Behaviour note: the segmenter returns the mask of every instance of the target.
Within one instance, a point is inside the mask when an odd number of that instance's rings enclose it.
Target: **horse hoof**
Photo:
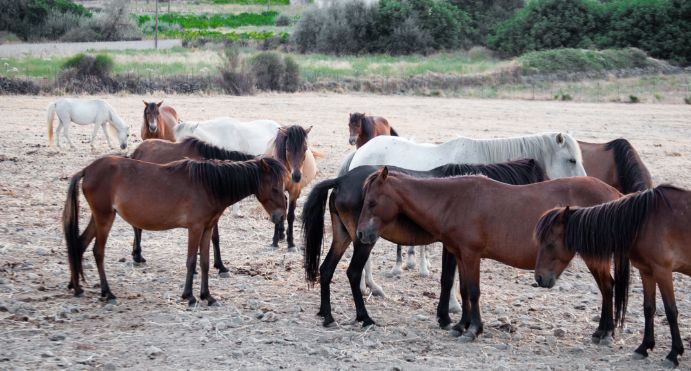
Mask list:
[[[614,340],[612,336],[610,335],[606,335],[600,339],[598,344],[601,346],[612,346],[614,342]]]
[[[420,270],[419,275],[421,277],[428,277],[430,276],[430,272],[429,271],[425,269],[426,270]]]
[[[230,278],[230,272],[226,270],[226,271],[219,272],[219,277],[224,278]]]
[[[325,316],[324,317],[323,324],[322,322],[323,327],[334,327],[335,325],[335,321],[331,314],[329,314]]]
[[[461,330],[460,330],[454,326],[452,326],[449,331],[449,334],[453,337],[460,337],[463,335],[463,331]]]
[[[296,247],[294,246],[290,246],[287,248],[287,252],[290,253],[296,253],[297,251]]]
[[[375,326],[377,324],[370,318],[368,318],[364,320],[362,324],[362,328],[366,328],[371,326]]]
[[[147,262],[148,261],[144,258],[140,256],[139,257],[135,256],[133,258],[134,263],[141,264],[143,264]]]
[[[475,335],[470,332],[466,332],[466,333],[459,337],[459,341],[463,343],[468,343],[472,342],[476,340],[476,335]]]
[[[371,288],[371,294],[374,296],[378,297],[382,297],[382,298],[386,297],[385,293],[381,287],[373,287],[375,288]]]
[[[219,307],[221,306],[220,302],[219,302],[214,298],[209,298],[207,302],[207,305],[210,307]]]
[[[663,367],[667,368],[672,369],[676,368],[679,364],[678,361],[672,360],[668,359],[670,358],[665,358],[665,359],[663,362]]]
[[[190,296],[189,300],[188,301],[188,307],[195,307],[197,302],[197,300],[194,296]]]
[[[279,247],[277,243],[275,244],[272,243],[269,247],[269,248],[273,250],[277,250]]]
[[[646,358],[647,358],[648,355],[646,354],[642,354],[638,352],[634,352],[632,355],[632,359],[637,360],[642,360]]]
[[[397,265],[389,272],[387,273],[387,277],[394,277],[398,278],[400,277],[402,272],[401,267]]]

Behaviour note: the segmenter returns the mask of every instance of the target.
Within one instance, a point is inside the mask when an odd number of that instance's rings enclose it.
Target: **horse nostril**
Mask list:
[[[301,180],[301,174],[299,173],[293,173],[292,176],[292,181],[295,183],[299,183]]]
[[[357,235],[358,240],[362,240],[364,237],[364,233],[360,231],[357,231],[356,235]]]

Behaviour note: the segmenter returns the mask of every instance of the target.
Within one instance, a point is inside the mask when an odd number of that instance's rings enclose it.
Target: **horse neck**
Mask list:
[[[125,129],[125,124],[122,120],[115,112],[112,108],[108,107],[109,111],[110,120],[109,120],[111,123],[119,132]]]
[[[502,162],[524,158],[534,158],[540,165],[544,167],[544,146],[546,141],[539,136],[527,136],[525,137],[517,137],[493,139],[470,139],[469,145],[463,147],[469,150],[483,155],[483,163],[495,163]]]
[[[362,144],[364,144],[375,136],[374,134],[375,130],[373,120],[369,117],[363,117],[361,120],[361,128],[360,135],[358,141],[362,140]]]

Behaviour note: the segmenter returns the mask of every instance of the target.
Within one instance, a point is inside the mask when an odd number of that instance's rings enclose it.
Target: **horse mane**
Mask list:
[[[511,157],[520,156],[523,158],[543,158],[546,149],[552,148],[557,144],[554,137],[557,133],[543,133],[540,134],[516,137],[489,139],[479,139],[459,137],[463,139],[469,139],[469,143],[473,143],[476,152],[480,153],[484,153],[489,162],[502,162]],[[572,137],[567,134],[562,134],[565,142],[570,147],[575,151],[576,160],[582,163],[582,155],[577,143]]]
[[[534,159],[524,159],[504,163],[490,164],[449,164],[441,166],[432,170],[433,172],[442,174],[442,176],[447,177],[466,174],[480,174],[492,179],[503,183],[517,185],[534,183],[546,180],[546,176],[541,166]]]
[[[232,151],[226,150],[192,137],[190,137],[181,142],[182,146],[198,153],[204,159],[226,160],[239,161],[245,161],[254,159],[256,156],[237,151]]]
[[[287,148],[298,148],[307,142],[308,133],[301,125],[293,125],[291,126],[285,127],[278,131],[275,141],[274,150],[274,157],[283,163],[287,162],[286,153]]]
[[[620,138],[606,143],[605,150],[613,150],[618,179],[623,192],[625,194],[641,191],[652,188],[652,180],[650,174],[632,145],[626,139]]]
[[[623,325],[627,306],[630,275],[629,251],[635,242],[649,215],[660,206],[660,201],[664,201],[669,207],[669,203],[664,194],[664,190],[681,190],[669,185],[662,185],[655,188],[629,195],[613,201],[596,206],[559,209],[553,209],[541,217],[537,224],[535,231],[536,238],[541,244],[545,243],[550,231],[557,222],[561,221],[564,225],[564,245],[569,251],[577,253],[586,258],[608,261],[613,257],[614,263],[616,323]]]
[[[365,116],[364,113],[361,119],[361,132],[363,137],[368,138],[372,137],[374,126],[374,124],[372,116]]]
[[[286,170],[282,163],[270,157],[263,157],[256,159],[239,162],[233,162],[218,160],[183,160],[172,163],[170,167],[171,171],[187,171],[189,177],[213,196],[218,199],[223,199],[239,195],[244,196],[256,193],[259,189],[262,176],[266,170],[263,162],[267,165],[273,182],[284,182]]]

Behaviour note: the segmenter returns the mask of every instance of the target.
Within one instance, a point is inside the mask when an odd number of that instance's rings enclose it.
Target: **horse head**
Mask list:
[[[282,161],[290,172],[292,182],[299,183],[302,178],[302,170],[305,160],[308,147],[307,138],[312,126],[306,129],[298,125],[280,128],[277,137],[275,146],[276,158]]]
[[[586,174],[583,164],[582,154],[579,146],[576,140],[571,135],[560,133],[550,134],[547,139],[549,142],[547,145],[551,150],[548,156],[546,156],[545,170],[550,179],[554,179],[566,177],[579,176],[585,176]]]
[[[157,103],[155,102],[149,102],[143,101],[145,106],[144,115],[144,125],[147,125],[148,130],[151,134],[155,134],[158,130],[158,123],[159,109],[162,105],[163,101]]]
[[[558,278],[568,265],[575,255],[575,251],[569,250],[566,245],[565,240],[565,232],[569,217],[572,212],[568,206],[565,208],[557,208],[547,211],[539,220],[535,228],[534,237],[538,245],[538,254],[535,269],[535,279],[540,287],[550,288],[554,286]]]
[[[379,236],[379,231],[385,226],[395,220],[399,213],[400,208],[397,201],[393,196],[394,194],[391,185],[395,180],[393,175],[389,175],[388,167],[383,167],[382,169],[368,177],[364,184],[364,195],[363,204],[357,227],[356,235],[360,242],[367,244],[374,244]]]
[[[366,115],[365,113],[359,113],[351,113],[349,117],[349,130],[350,134],[349,139],[349,145],[355,145],[359,136],[360,136],[362,128],[362,121]]]

